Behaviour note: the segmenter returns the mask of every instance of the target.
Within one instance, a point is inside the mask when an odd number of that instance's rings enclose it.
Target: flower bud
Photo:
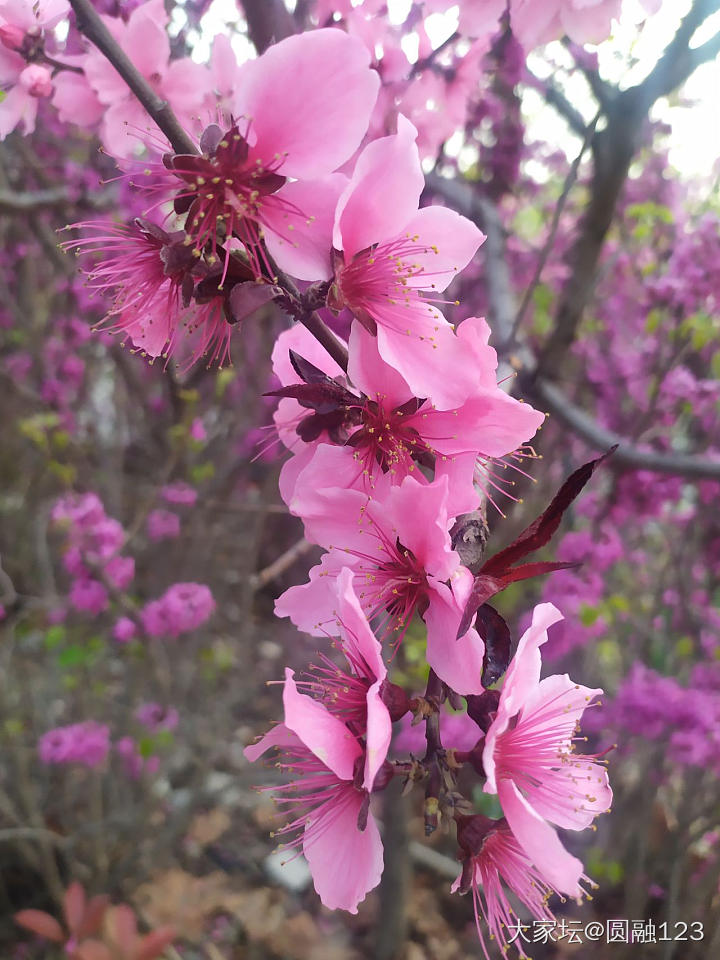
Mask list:
[[[52,77],[48,68],[37,64],[29,64],[21,73],[19,79],[20,83],[28,92],[32,96],[38,98],[45,98],[51,96],[53,90]]]
[[[14,51],[19,51],[22,49],[25,37],[25,31],[20,27],[14,24],[6,23],[0,25],[0,42],[8,49]]]

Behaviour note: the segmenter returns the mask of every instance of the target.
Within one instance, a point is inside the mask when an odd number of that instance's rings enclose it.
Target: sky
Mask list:
[[[684,87],[682,103],[659,100],[652,112],[653,119],[661,119],[673,126],[669,141],[671,164],[686,178],[709,177],[720,156],[720,57],[698,68]],[[613,24],[612,37],[595,49],[598,54],[600,75],[622,87],[632,85],[646,76],[675,32],[680,21],[689,8],[692,0],[665,0],[657,14],[645,19],[639,0],[623,0],[623,11],[620,21]],[[539,95],[529,94],[526,104],[529,135],[566,144],[571,159],[577,151],[577,141],[568,136],[565,122],[541,102]],[[203,31],[194,54],[195,59],[207,59],[211,37],[227,29],[226,25],[238,20],[237,0],[214,0],[202,23]],[[457,8],[450,8],[446,14],[435,14],[426,19],[426,28],[435,47],[453,32],[457,24]],[[571,100],[589,120],[594,112],[592,99],[582,78],[569,80],[568,92]],[[387,0],[391,22],[403,23],[412,0]],[[254,56],[254,49],[245,37],[237,35],[233,42],[240,60]],[[699,30],[690,45],[696,46],[720,27],[720,12],[709,19],[704,37]],[[560,44],[551,44],[546,51],[559,63],[571,61]],[[531,61],[537,75],[547,75],[550,71],[538,55]],[[412,61],[417,56],[410,41],[404,50]]]

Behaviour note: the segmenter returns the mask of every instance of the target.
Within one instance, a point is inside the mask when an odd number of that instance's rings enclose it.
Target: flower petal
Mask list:
[[[505,816],[511,829],[524,851],[547,882],[558,891],[572,897],[579,898],[583,892],[579,882],[583,874],[583,866],[580,860],[570,854],[564,847],[553,828],[535,812],[518,790],[513,781],[501,780],[498,784],[498,796]]]
[[[317,818],[305,832],[303,850],[312,872],[315,888],[323,904],[330,909],[343,909],[357,914],[357,906],[380,881],[383,868],[383,848],[376,822],[370,814],[364,831],[358,830],[357,821],[364,799],[363,794],[349,786],[346,791],[334,801],[326,803],[318,812]]]
[[[299,692],[294,680],[294,672],[286,667],[283,697],[286,726],[299,737],[306,747],[341,780],[353,781],[355,759],[363,753],[360,745],[343,722],[329,713],[324,705],[308,696]]]
[[[281,167],[282,175],[303,179],[320,177],[336,169],[349,158],[359,145],[366,131],[379,88],[379,75],[369,68],[370,56],[362,42],[338,29],[329,28],[316,30],[288,38],[272,46],[257,60],[247,62],[242,67],[235,113],[251,118],[251,130],[256,139],[250,151],[250,163],[257,159],[266,164],[272,162],[276,156],[286,155]]]
[[[341,196],[337,207],[333,243],[336,249],[344,250],[346,262],[360,251],[378,242],[392,238],[402,232],[408,222],[417,212],[419,200],[425,183],[415,139],[418,132],[406,118],[398,116],[398,134],[372,141],[358,157],[351,180]]]

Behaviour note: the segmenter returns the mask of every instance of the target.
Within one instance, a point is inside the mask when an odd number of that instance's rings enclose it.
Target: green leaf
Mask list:
[[[61,624],[57,624],[50,627],[45,634],[44,641],[46,649],[51,650],[59,646],[64,642],[66,635],[66,628]]]

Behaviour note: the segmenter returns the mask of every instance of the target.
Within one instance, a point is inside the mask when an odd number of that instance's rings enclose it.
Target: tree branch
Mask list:
[[[523,383],[528,393],[536,397],[539,402],[564,425],[596,450],[606,450],[615,444],[619,445],[612,459],[612,466],[623,466],[629,469],[645,470],[658,473],[682,476],[688,479],[698,480],[703,479],[720,480],[720,461],[713,461],[694,455],[660,453],[630,445],[622,436],[601,426],[588,414],[572,403],[559,388],[545,380],[537,379]]]
[[[248,34],[258,53],[262,54],[271,44],[295,34],[295,21],[285,6],[282,0],[241,0],[248,27]]]
[[[166,101],[157,96],[151,87],[113,37],[91,4],[90,0],[69,0],[75,13],[78,29],[101,51],[127,84],[130,89],[166,137],[176,152],[187,154],[195,154],[199,151],[192,139],[182,127]]]

